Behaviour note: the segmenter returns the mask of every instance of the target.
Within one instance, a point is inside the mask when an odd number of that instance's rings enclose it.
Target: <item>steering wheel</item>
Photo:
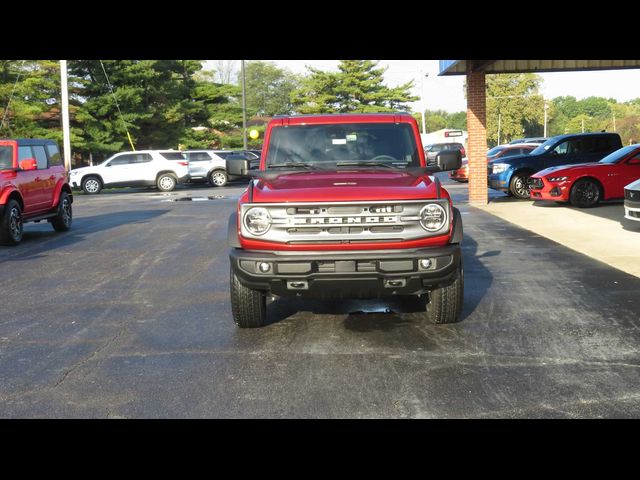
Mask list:
[[[371,159],[371,161],[387,160],[396,161],[398,160],[396,158],[389,155],[379,155]]]

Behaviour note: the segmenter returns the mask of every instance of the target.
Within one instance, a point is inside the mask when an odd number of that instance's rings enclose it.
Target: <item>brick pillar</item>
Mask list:
[[[486,155],[487,151],[486,134],[486,95],[485,72],[467,72],[467,114],[468,148],[467,155],[469,163],[469,203],[473,205],[487,205],[488,201],[487,170],[487,162]]]

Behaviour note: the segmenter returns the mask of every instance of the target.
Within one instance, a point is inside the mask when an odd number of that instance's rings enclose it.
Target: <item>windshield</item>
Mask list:
[[[504,146],[497,146],[495,147],[494,147],[487,152],[487,157],[491,157],[496,155],[500,152],[506,147]]]
[[[13,169],[13,146],[9,145],[0,146],[0,170]]]
[[[553,146],[557,143],[557,139],[553,138],[550,138],[550,139],[541,144],[533,150],[532,150],[530,154],[532,155],[536,155],[544,153]]]
[[[627,146],[613,152],[605,157],[599,161],[599,163],[612,164],[616,163],[624,158],[631,153],[637,149],[637,144],[632,146]]]
[[[417,145],[411,124],[381,123],[358,123],[354,124],[340,124],[306,125],[274,128],[271,133],[266,164],[267,168],[298,166],[309,168],[333,168],[343,166],[419,167],[420,163]]]

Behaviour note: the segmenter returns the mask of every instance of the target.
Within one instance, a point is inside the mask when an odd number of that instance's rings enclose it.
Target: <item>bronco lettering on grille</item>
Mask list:
[[[399,216],[384,216],[380,217],[376,216],[360,216],[358,217],[343,217],[293,218],[292,221],[294,225],[320,225],[329,224],[333,225],[356,224],[374,224],[399,223]]]

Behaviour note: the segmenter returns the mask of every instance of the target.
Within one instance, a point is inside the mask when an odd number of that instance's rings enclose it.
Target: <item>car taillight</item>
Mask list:
[[[186,161],[179,161],[178,164],[184,166],[188,166],[189,163]]]
[[[466,153],[464,147],[463,147],[460,149],[462,157],[465,157],[466,155]]]

